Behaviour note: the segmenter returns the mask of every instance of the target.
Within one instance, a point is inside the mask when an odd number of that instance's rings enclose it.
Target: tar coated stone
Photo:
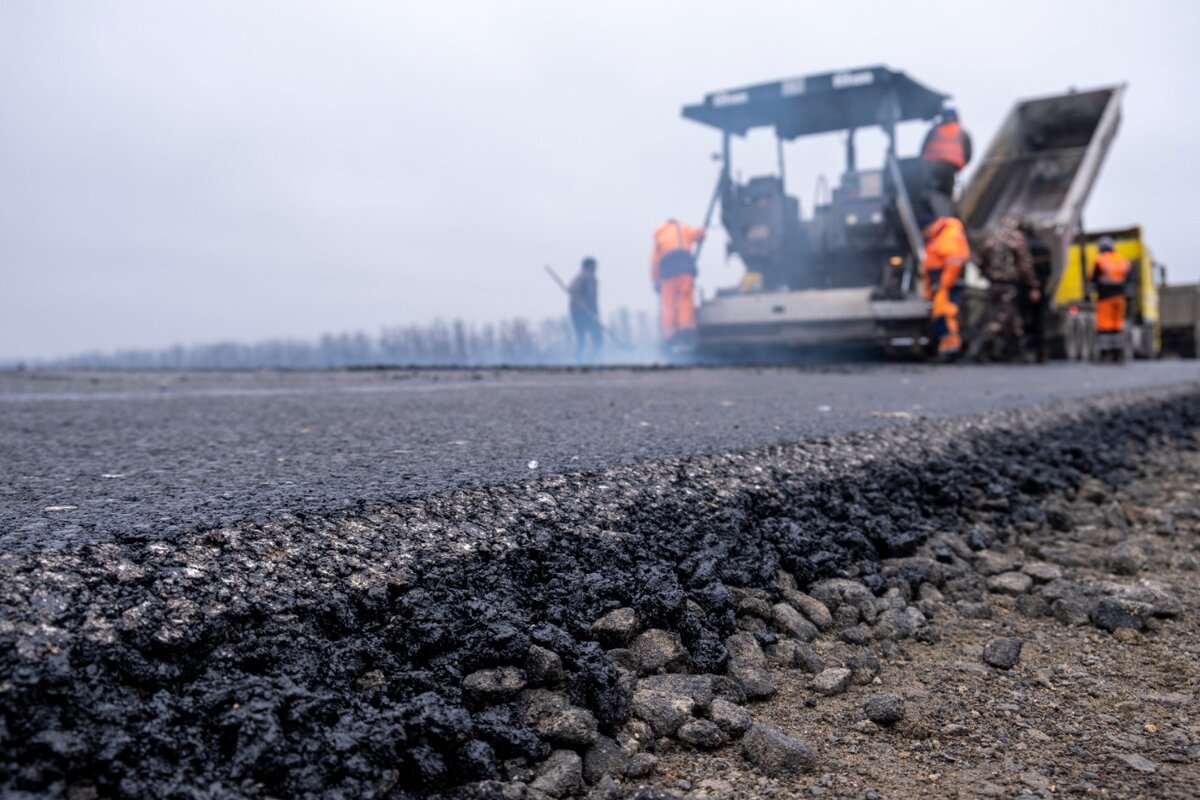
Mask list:
[[[1142,579],[1137,586],[1115,586],[1110,589],[1116,595],[1133,601],[1150,604],[1154,616],[1175,617],[1181,614],[1183,610],[1183,605],[1180,599],[1170,592],[1164,585],[1157,581],[1146,579]]]
[[[1016,596],[1029,592],[1032,588],[1034,579],[1029,575],[1022,572],[1011,571],[988,577],[987,582],[987,589],[992,592]]]
[[[592,747],[588,749],[583,758],[583,777],[590,784],[597,783],[604,775],[623,776],[628,766],[630,759],[630,754],[619,745],[617,741],[606,736],[599,736]]]
[[[1089,604],[1079,598],[1065,597],[1056,599],[1051,603],[1051,614],[1062,624],[1073,626],[1086,625],[1090,620]]]
[[[709,717],[720,729],[732,738],[737,738],[750,728],[753,720],[746,711],[734,703],[718,698],[713,701],[709,709]]]
[[[985,550],[975,555],[975,570],[986,576],[993,576],[1016,570],[1021,566],[1019,560],[1010,555],[989,550]]]
[[[604,615],[593,623],[592,630],[597,636],[603,645],[608,648],[626,647],[641,628],[636,611],[632,608],[625,607],[616,609]]]
[[[652,690],[638,690],[632,697],[632,709],[634,714],[649,725],[657,736],[673,736],[684,723],[691,719],[694,703],[690,697]]]
[[[714,675],[667,674],[648,676],[638,682],[637,688],[663,692],[670,694],[691,697],[696,709],[702,710],[708,707],[713,700],[715,694],[714,685]]]
[[[748,698],[758,699],[772,696],[776,690],[768,672],[765,657],[756,637],[748,633],[742,633],[729,637],[726,641],[729,658],[727,669],[729,676],[739,683]]]
[[[1018,663],[1023,645],[1023,640],[1015,637],[1004,637],[992,640],[984,647],[982,657],[984,662],[993,667],[1006,670],[1010,669]]]
[[[889,608],[879,615],[873,629],[874,638],[900,640],[912,637],[924,623],[924,617],[918,618],[902,609]]]
[[[793,589],[784,589],[781,594],[784,600],[800,611],[814,624],[822,631],[829,629],[833,624],[833,618],[829,609],[825,604],[813,597]]]
[[[476,671],[467,676],[463,681],[463,689],[470,696],[481,702],[494,702],[506,700],[514,696],[526,686],[525,672],[515,667],[505,666]]]
[[[802,641],[810,641],[818,635],[817,627],[792,606],[786,603],[778,603],[772,607],[772,622],[777,630]]]
[[[835,613],[841,606],[848,605],[861,611],[866,608],[873,608],[874,602],[874,597],[870,590],[860,582],[841,578],[835,578],[822,581],[812,586],[809,594],[825,605],[830,611]]]
[[[978,602],[960,601],[955,604],[955,609],[960,616],[969,619],[990,619],[993,614],[992,606],[986,602]]]
[[[1094,621],[1097,626],[1110,632],[1125,628],[1141,631],[1145,629],[1147,621],[1153,614],[1154,609],[1152,605],[1120,597],[1106,597],[1099,600],[1094,613]]]
[[[1158,769],[1160,765],[1138,754],[1122,754],[1113,755],[1115,759],[1120,761],[1128,767],[1138,772],[1146,774],[1154,774]]]
[[[1063,572],[1062,568],[1055,564],[1041,561],[1029,561],[1022,568],[1022,572],[1030,576],[1038,583],[1048,583],[1052,581],[1061,579],[1063,576]]]
[[[562,682],[564,674],[561,658],[551,650],[536,645],[531,645],[526,661],[525,668],[527,678],[530,684],[541,686],[556,686]]]
[[[835,626],[844,628],[855,625],[859,622],[861,615],[857,607],[850,605],[843,605],[838,607],[833,613]]]
[[[864,645],[870,642],[872,638],[872,629],[865,624],[858,624],[844,629],[840,634],[840,638],[847,643],[854,645]]]
[[[1137,541],[1124,541],[1109,550],[1105,559],[1108,569],[1118,575],[1125,575],[1129,576],[1136,575],[1146,567],[1146,555],[1144,549]]]
[[[816,754],[801,741],[771,726],[756,722],[742,739],[742,748],[744,756],[762,772],[773,777],[781,777],[813,770],[816,764]]]
[[[586,800],[619,800],[621,793],[620,789],[615,780],[610,774],[604,774],[594,781],[595,785],[591,788],[586,796]]]
[[[1046,508],[1046,518],[1049,525],[1055,530],[1062,532],[1069,532],[1073,529],[1074,523],[1073,517],[1065,510],[1059,507]]]
[[[597,722],[593,714],[584,708],[569,707],[564,709],[547,713],[540,717],[535,726],[537,731],[552,743],[574,747],[587,746],[596,740],[597,732]]]
[[[850,684],[853,674],[851,669],[837,667],[826,669],[814,677],[809,686],[819,694],[830,696],[840,694],[846,690]]]
[[[696,719],[683,724],[678,731],[678,738],[685,743],[697,749],[704,750],[710,750],[719,747],[722,743],[721,729],[715,722],[705,719]]]
[[[1050,605],[1044,598],[1037,595],[1028,594],[1017,597],[1015,605],[1017,612],[1026,617],[1036,619],[1050,615]]]
[[[681,643],[679,635],[658,629],[650,629],[639,635],[633,642],[631,648],[638,660],[642,672],[649,673],[665,670],[674,672],[686,670],[689,663],[688,653]]]
[[[824,669],[824,664],[810,643],[787,638],[770,647],[768,653],[772,662],[783,668],[798,668],[810,673],[817,673]]]
[[[904,719],[905,713],[905,707],[903,699],[892,693],[882,693],[871,696],[864,705],[864,711],[867,718],[872,722],[881,726],[889,726]]]
[[[580,792],[583,787],[583,771],[582,760],[578,754],[570,750],[555,750],[538,770],[538,777],[531,783],[531,788],[556,798],[566,797]]]
[[[626,776],[632,778],[643,778],[649,776],[654,770],[658,761],[657,757],[650,753],[642,753],[634,754],[631,758],[630,762],[626,770]]]
[[[865,650],[846,660],[844,666],[852,671],[852,683],[859,685],[868,685],[879,675],[881,668],[880,660],[873,652]]]

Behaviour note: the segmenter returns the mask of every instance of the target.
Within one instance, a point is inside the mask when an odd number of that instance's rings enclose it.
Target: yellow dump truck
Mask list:
[[[1129,298],[1126,323],[1126,357],[1157,358],[1162,348],[1162,335],[1158,287],[1155,280],[1155,264],[1139,225],[1130,228],[1089,232],[1082,242],[1076,241],[1068,250],[1061,276],[1053,296],[1054,307],[1059,310],[1062,323],[1062,355],[1072,360],[1093,360],[1096,356],[1096,337],[1092,303],[1089,299],[1088,273],[1098,254],[1097,242],[1106,235],[1114,240],[1116,251],[1133,265],[1128,290]],[[1081,259],[1081,244],[1085,252]]]

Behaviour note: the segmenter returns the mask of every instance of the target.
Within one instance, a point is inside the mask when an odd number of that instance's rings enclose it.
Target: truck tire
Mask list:
[[[1149,360],[1154,360],[1158,355],[1155,351],[1155,328],[1153,324],[1147,323],[1142,326],[1142,345],[1140,357]]]
[[[1191,334],[1183,344],[1180,355],[1185,358],[1194,359],[1200,355],[1200,322],[1193,327]]]

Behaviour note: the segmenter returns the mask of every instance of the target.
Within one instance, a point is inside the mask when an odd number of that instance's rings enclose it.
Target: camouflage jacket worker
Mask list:
[[[1006,219],[995,229],[989,233],[978,253],[979,265],[985,276],[990,282],[1022,285],[1031,290],[1037,290],[1039,285],[1027,239],[1017,226],[1018,221]]]

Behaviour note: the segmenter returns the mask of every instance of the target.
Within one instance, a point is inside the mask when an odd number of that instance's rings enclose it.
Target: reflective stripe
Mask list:
[[[1096,279],[1098,283],[1110,285],[1123,285],[1126,281],[1131,268],[1131,263],[1115,252],[1107,252],[1098,254],[1095,264],[1097,274]]]
[[[938,125],[926,146],[922,155],[923,159],[929,161],[942,161],[952,164],[958,169],[965,167],[966,161],[959,122],[948,122]]]

